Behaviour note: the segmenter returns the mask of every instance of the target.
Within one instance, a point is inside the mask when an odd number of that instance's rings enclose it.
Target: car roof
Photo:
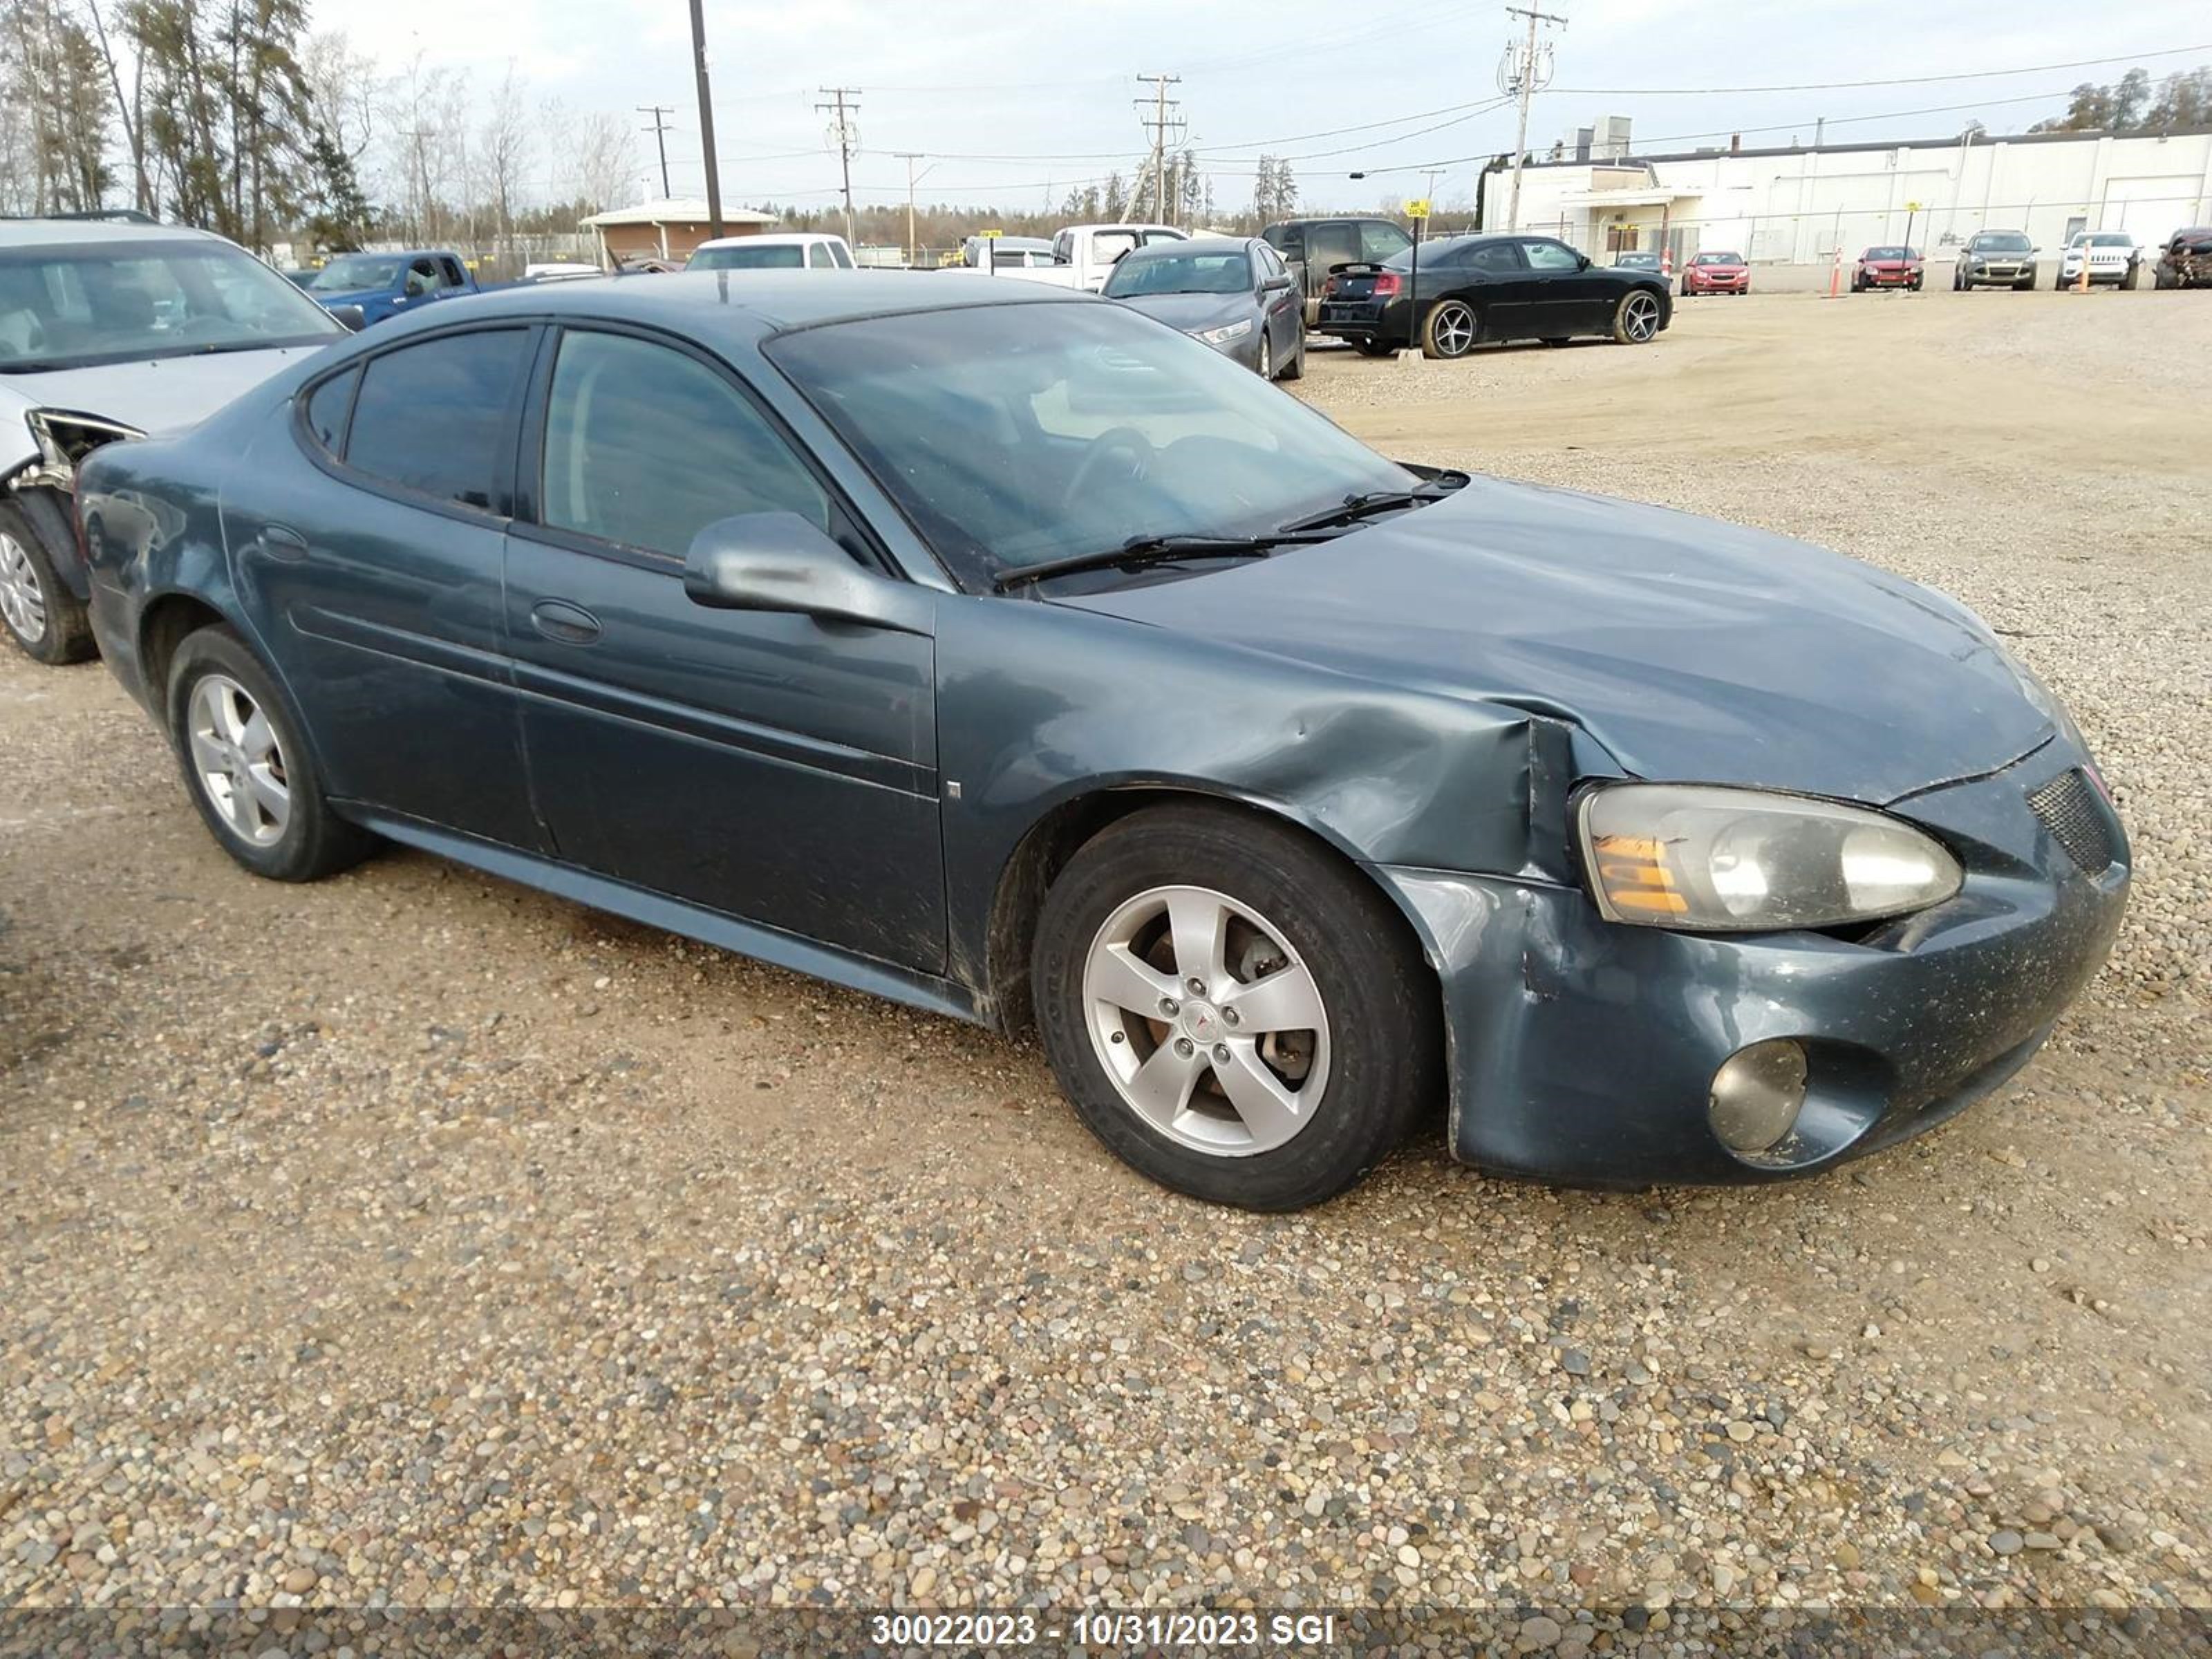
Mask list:
[[[839,234],[818,232],[789,232],[735,235],[709,240],[698,244],[693,252],[736,246],[801,246],[816,242],[843,242],[845,239]]]
[[[1245,252],[1257,238],[1214,236],[1146,244],[1122,256],[1124,261],[1133,259],[1139,260],[1167,255],[1181,256],[1194,252],[1207,253]]]
[[[234,248],[237,245],[212,233],[180,226],[95,220],[30,219],[0,219],[0,251],[59,246],[70,247],[189,241],[204,241]]]
[[[380,324],[368,338],[384,339],[473,319],[580,316],[657,327],[708,342],[740,343],[793,329],[872,318],[995,304],[1111,303],[1055,287],[1002,279],[981,273],[862,269],[842,274],[836,283],[824,283],[818,275],[787,270],[696,270],[672,273],[653,283],[606,277],[507,289],[441,301],[398,322]]]

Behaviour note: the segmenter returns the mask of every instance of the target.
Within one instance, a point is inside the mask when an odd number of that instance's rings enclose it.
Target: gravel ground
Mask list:
[[[1981,610],[2070,702],[2107,763],[2141,860],[2116,961],[2010,1089],[1935,1134],[1822,1181],[1749,1192],[1584,1194],[1488,1181],[1419,1146],[1345,1201],[1287,1218],[1211,1211],[1143,1185],[1084,1135],[1034,1052],[400,853],[308,890],[254,883],[210,844],[154,732],[96,665],[57,673],[0,660],[0,1606],[1146,1605],[1542,1607],[1525,1645],[1578,1644],[1571,1609],[1634,1606],[1654,1632],[1727,1607],[2212,1608],[2206,1460],[2212,1455],[2212,1109],[2201,969],[2212,951],[2205,476],[2212,413],[2166,366],[2212,350],[2203,295],[1926,295],[1832,303],[1795,295],[1694,302],[1654,348],[1491,350],[1455,366],[1316,358],[1300,394],[1395,453],[1644,498],[1808,536],[1944,586]]]

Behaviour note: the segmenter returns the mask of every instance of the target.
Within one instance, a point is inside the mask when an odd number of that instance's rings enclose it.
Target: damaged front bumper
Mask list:
[[[1889,809],[1944,839],[1968,868],[1963,890],[1947,903],[1844,937],[1806,932],[1722,937],[1608,924],[1580,888],[1401,868],[1377,870],[1419,926],[1442,980],[1451,1051],[1451,1143],[1455,1157],[1489,1170],[1578,1185],[1732,1184],[1808,1174],[1927,1129],[1997,1086],[2033,1055],[2059,1014],[2103,962],[2122,916],[2130,872],[2125,837],[2108,803],[2087,783],[2087,756],[2063,738],[1994,775],[1918,793]],[[1769,1157],[1750,1159],[1729,1150],[1708,1120],[1715,1072],[1735,1053],[1754,1043],[1786,1037],[1802,1046],[1808,1090],[1798,1129]],[[2069,854],[2046,824],[2054,793],[2070,793]]]

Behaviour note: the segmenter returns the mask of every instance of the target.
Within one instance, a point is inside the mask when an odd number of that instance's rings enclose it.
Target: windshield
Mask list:
[[[1984,252],[2025,252],[2032,246],[2026,234],[1997,233],[1977,236],[1971,246],[1975,251]]]
[[[2132,246],[2132,240],[2129,235],[2120,233],[2092,233],[2084,239],[2087,244],[2094,246],[2115,246],[2124,247]]]
[[[1619,266],[1629,268],[1645,268],[1656,266],[1658,263],[1658,256],[1651,253],[1627,253],[1620,257],[1616,262]]]
[[[1696,255],[1694,263],[1702,265],[1735,265],[1742,264],[1741,256],[1732,252],[1705,252]]]
[[[796,269],[804,266],[805,248],[796,244],[773,244],[763,246],[704,246],[692,254],[685,268],[691,270]]]
[[[408,262],[401,258],[384,256],[355,255],[337,258],[313,275],[307,285],[310,291],[325,293],[383,289],[397,286]]]
[[[343,327],[282,276],[234,246],[210,243],[154,244],[131,241],[94,248],[58,246],[0,256],[0,372],[33,372],[204,352],[324,343]]]
[[[770,343],[768,354],[853,448],[962,583],[980,590],[1010,570],[1156,535],[1255,536],[1340,503],[1352,493],[1413,489],[1417,479],[1227,357],[1120,307],[1071,301],[981,306],[882,317],[799,331]]]
[[[1202,253],[1137,252],[1118,262],[1102,291],[1109,297],[1177,294],[1235,295],[1249,293],[1254,285],[1249,255],[1240,250]]]
[[[1895,246],[1869,248],[1863,257],[1869,261],[1886,261],[1909,260],[1917,257],[1909,248]]]

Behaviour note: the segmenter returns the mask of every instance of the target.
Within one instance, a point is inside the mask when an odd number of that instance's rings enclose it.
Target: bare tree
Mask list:
[[[605,111],[587,114],[570,127],[564,141],[567,150],[575,157],[576,194],[595,213],[629,199],[637,151],[629,124],[622,118]]]
[[[515,206],[523,187],[528,161],[529,136],[522,84],[512,59],[489,103],[477,147],[495,222],[495,230],[501,254],[511,252],[514,245]]]

